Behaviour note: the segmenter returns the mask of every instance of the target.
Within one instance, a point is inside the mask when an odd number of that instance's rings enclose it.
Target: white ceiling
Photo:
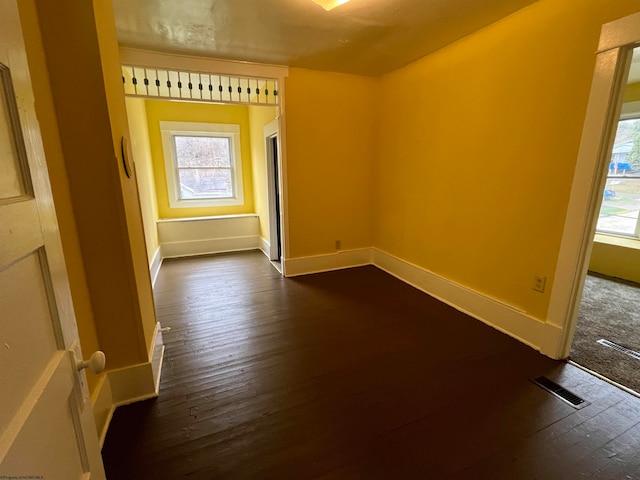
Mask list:
[[[310,0],[114,0],[119,43],[123,46],[165,52],[187,54],[217,58],[302,67],[320,70],[376,76],[392,71],[463,37],[514,12],[537,0],[353,0],[328,12]]]

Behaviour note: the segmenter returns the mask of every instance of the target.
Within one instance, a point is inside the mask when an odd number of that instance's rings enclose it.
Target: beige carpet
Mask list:
[[[577,363],[633,390],[640,393],[640,285],[590,273],[587,277],[578,315],[578,321],[570,358]],[[601,339],[606,340],[629,350],[631,354],[597,343]],[[633,352],[638,353],[634,357]]]

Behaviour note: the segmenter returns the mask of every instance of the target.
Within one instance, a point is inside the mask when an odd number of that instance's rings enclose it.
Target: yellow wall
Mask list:
[[[375,246],[457,282],[521,308],[538,318],[545,318],[594,65],[601,24],[639,10],[637,0],[542,0],[425,58],[380,79],[292,69],[286,83],[287,144],[290,239],[288,257],[299,257],[334,252],[334,240],[341,240],[344,249]],[[107,351],[109,368],[145,361],[154,320],[148,269],[135,181],[124,178],[118,158],[119,138],[127,132],[111,3],[36,0],[47,56],[40,49],[32,2],[21,2],[33,68],[43,76],[35,79],[39,121],[46,127],[45,141],[66,250],[76,251],[67,258],[85,351],[99,345]],[[198,121],[241,123],[205,113],[199,118],[186,110],[213,106],[148,101],[146,112],[149,120]],[[254,211],[249,135],[243,135],[245,205],[223,213],[248,213]],[[222,214],[218,209],[168,211],[165,182],[156,181],[160,217]],[[548,275],[547,294],[534,293],[530,287],[535,273]],[[82,81],[69,82],[69,74],[82,65]],[[149,130],[153,149],[161,148],[158,131]],[[45,59],[51,67],[51,89],[47,92]],[[106,81],[106,92],[95,88]]]
[[[121,164],[117,169],[126,223],[125,240],[129,248],[126,249],[129,279],[132,291],[133,314],[132,325],[137,329],[139,345],[141,346],[144,360],[150,360],[149,356],[155,340],[154,336],[156,325],[155,307],[149,270],[138,189],[135,173],[129,178]],[[95,20],[103,74],[103,78],[111,129],[112,143],[116,158],[122,161],[122,140],[125,136],[129,141],[129,131],[125,100],[121,79],[121,64],[112,2],[101,0],[93,0]],[[117,338],[122,334],[110,330],[110,334]]]
[[[625,90],[624,97],[624,102],[631,102],[640,101],[640,82],[638,83],[628,84]]]
[[[251,151],[248,107],[244,106],[208,104],[155,100],[147,100],[146,109],[149,128],[149,137],[154,168],[158,210],[160,218],[180,218],[248,213],[254,213],[253,184],[251,169]],[[170,208],[169,204],[168,193],[160,128],[159,121],[198,122],[240,124],[244,201],[244,205],[217,207],[179,208]]]
[[[123,204],[126,223],[125,240],[129,248],[124,249],[127,255],[127,263],[133,306],[132,326],[136,327],[139,345],[142,349],[144,361],[149,360],[155,340],[154,336],[156,325],[155,307],[148,263],[138,187],[134,172],[129,179],[122,165],[117,170],[123,199]],[[112,3],[101,0],[93,0],[105,91],[110,122],[113,148],[116,158],[122,162],[122,141],[125,137],[130,144],[128,122],[124,94],[121,81],[121,65]],[[110,329],[109,335],[116,339],[122,334]]]
[[[596,235],[590,259],[589,270],[610,276],[624,279],[640,283],[640,251],[638,240],[624,239],[625,238],[600,235]]]
[[[277,114],[277,108],[273,107],[268,107],[250,106],[249,110],[251,141],[251,151],[255,212],[259,217],[260,236],[267,241],[270,241],[269,232],[269,219],[266,158],[264,134],[264,126],[274,120]]]
[[[135,179],[127,179],[122,172],[119,149],[121,136],[128,134],[124,101],[120,79],[119,55],[111,3],[99,1],[78,3],[73,0],[54,2],[36,0],[44,51],[49,73],[51,91],[68,181],[98,342],[107,355],[107,368],[117,368],[147,361],[155,317]],[[77,81],[69,82],[69,72],[78,71],[78,65],[83,65]]]
[[[372,163],[376,152],[375,143],[376,89],[380,82],[372,78],[291,68],[286,83],[286,113],[289,243],[287,247],[287,258],[310,256],[335,252],[335,240],[341,240],[343,249],[370,247],[372,243],[373,198]]]
[[[383,78],[377,163],[375,243],[379,248],[461,284],[522,309],[534,317],[545,319],[594,66],[596,49],[602,24],[638,10],[638,1],[541,0],[488,27]],[[540,294],[531,289],[535,273],[549,277],[546,293]]]
[[[36,111],[43,143],[61,237],[80,341],[85,355],[99,349],[91,302],[73,209],[66,166],[64,160],[47,68],[34,0],[19,1],[21,20],[34,92]],[[94,391],[97,384],[97,377],[88,370],[87,375],[90,390]]]
[[[127,114],[130,128],[131,148],[138,184],[142,217],[146,242],[147,258],[149,265],[152,261],[155,253],[159,246],[157,226],[158,213],[153,165],[151,155],[145,103],[145,99],[128,97],[126,99]]]

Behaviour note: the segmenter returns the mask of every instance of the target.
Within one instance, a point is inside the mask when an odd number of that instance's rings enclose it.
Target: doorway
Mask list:
[[[270,239],[269,258],[274,264],[279,271],[282,271],[281,265],[282,253],[282,239],[281,212],[281,180],[279,164],[280,161],[279,156],[280,149],[279,140],[279,121],[277,118],[264,127],[265,146],[267,169],[268,199],[269,209],[269,235]]]
[[[152,277],[156,277],[162,259],[192,255],[203,255],[242,250],[258,249],[271,258],[270,243],[281,246],[283,242],[271,242],[269,233],[272,228],[279,225],[283,209],[279,206],[276,216],[270,215],[268,194],[267,171],[273,167],[273,162],[281,162],[280,155],[267,157],[269,145],[265,143],[264,126],[271,124],[279,114],[274,106],[230,105],[187,101],[179,102],[157,99],[126,97],[139,192]],[[224,165],[217,160],[212,166],[231,166],[231,195],[236,193],[236,185],[244,187],[237,201],[225,203],[216,197],[216,204],[196,205],[192,198],[196,193],[195,186],[186,183],[180,178],[182,204],[172,203],[170,193],[177,194],[175,177],[172,191],[168,180],[175,164],[181,166],[168,152],[172,153],[171,138],[167,139],[164,131],[173,124],[188,125],[191,130],[178,138],[204,138],[199,131],[206,127],[237,127],[233,144],[234,161]],[[188,151],[196,156],[187,162],[187,167],[197,161],[199,172],[208,173],[207,151]],[[279,131],[277,122],[272,134],[275,140],[279,142]],[[201,182],[204,188],[210,184]],[[278,154],[280,145],[276,143]]]
[[[634,49],[640,42],[640,13],[610,23],[603,26],[597,53],[595,71],[571,193],[549,311],[549,324],[558,326],[562,330],[557,353],[558,358],[571,358],[574,340],[579,334],[578,319],[581,310],[583,294],[588,295],[592,278],[588,274],[601,245],[629,243],[629,250],[637,261],[622,261],[634,269],[640,268],[640,241],[636,235],[602,231],[631,218],[633,222],[637,222],[633,208],[626,208],[629,200],[635,193],[630,191],[630,185],[637,181],[633,177],[638,173],[617,154],[630,154],[633,147],[616,140],[620,119],[627,115],[633,88],[631,84],[640,83],[640,77],[629,85],[629,74],[634,58]],[[626,355],[614,346],[601,343],[598,348],[617,349],[619,354]],[[621,201],[619,210],[610,202],[617,195]],[[596,235],[608,237],[609,242],[595,241]],[[628,341],[630,335],[626,335],[620,342]],[[595,287],[595,291],[602,291],[605,287]],[[608,317],[605,312],[599,317]]]
[[[589,260],[588,271],[578,309],[578,316],[570,359],[580,365],[632,390],[640,392],[640,269],[640,109],[640,47],[633,49],[628,76],[623,86],[621,112],[614,128],[615,134],[606,165],[606,178],[597,219],[596,230]]]
[[[287,229],[286,153],[283,147],[285,135],[284,100],[284,80],[288,75],[288,67],[240,64],[197,57],[179,57],[124,48],[121,52],[122,72],[136,169],[151,276],[154,281],[164,258],[258,249],[271,259],[271,243],[280,250],[274,256],[282,258],[281,274],[285,268]],[[147,106],[159,101],[171,106],[173,118],[155,118],[165,122],[184,122],[240,126],[241,161],[232,163],[242,166],[242,173],[225,164],[226,172],[231,171],[232,184],[243,186],[244,199],[240,200],[240,189],[227,189],[235,203],[223,202],[221,193],[207,190],[207,202],[197,206],[187,194],[189,205],[171,206],[167,182],[165,178],[164,144],[158,145],[158,129],[151,119]],[[263,127],[276,119],[277,123],[274,130],[278,179],[280,186],[278,193],[278,219],[270,214],[269,193],[267,151]],[[196,118],[183,112],[196,105],[206,108],[243,109],[247,112],[202,114]],[[205,168],[214,172],[222,172],[223,165],[198,164],[173,168],[181,173],[184,169]],[[280,231],[279,240],[272,242],[270,233],[274,225]],[[181,198],[185,195],[174,183],[173,192]],[[235,208],[221,209],[215,206]]]

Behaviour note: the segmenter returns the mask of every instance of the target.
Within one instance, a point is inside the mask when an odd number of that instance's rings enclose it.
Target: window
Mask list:
[[[597,227],[597,232],[637,237],[640,235],[638,216],[640,209],[640,118],[633,118],[619,121],[609,166],[605,189],[603,195],[603,200],[598,220]]]
[[[243,204],[243,199],[240,145],[240,125],[182,122],[160,122],[170,207],[175,208],[238,205]]]

